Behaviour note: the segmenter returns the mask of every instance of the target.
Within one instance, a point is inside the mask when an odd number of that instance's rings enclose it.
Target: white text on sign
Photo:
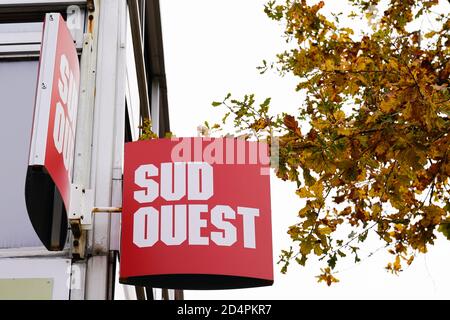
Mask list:
[[[227,205],[217,205],[212,208],[205,204],[196,204],[162,205],[159,210],[151,206],[142,207],[134,213],[133,226],[133,243],[139,247],[152,247],[159,241],[169,246],[178,246],[188,241],[188,245],[209,245],[210,241],[219,246],[232,246],[236,244],[238,237],[238,231],[242,232],[244,248],[256,249],[255,221],[260,213],[259,209],[239,206],[235,209]],[[150,204],[159,197],[168,202],[184,200],[189,201],[207,200],[214,196],[214,176],[213,167],[205,162],[177,162],[175,163],[162,163],[160,169],[153,164],[139,166],[135,172],[134,183],[142,189],[134,192],[134,200],[141,204]],[[211,231],[209,236],[202,235],[202,229],[208,227],[208,222],[218,230]],[[237,215],[242,216],[242,224],[238,227],[230,221],[237,220]],[[151,178],[160,176],[160,183]]]
[[[76,104],[78,100],[78,93],[74,78],[74,74],[70,68],[68,60],[66,56],[62,54],[60,65],[60,71],[58,83],[59,100],[56,105],[53,132],[53,139],[55,147],[58,153],[62,154],[65,170],[69,172],[69,178],[71,175],[71,171],[74,148],[74,133],[72,124],[75,116]]]

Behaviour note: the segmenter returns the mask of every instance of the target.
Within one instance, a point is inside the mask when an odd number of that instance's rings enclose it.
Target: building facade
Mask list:
[[[162,136],[170,130],[169,123],[159,0],[81,0],[77,1],[47,0],[0,0],[0,109],[2,113],[0,117],[0,299],[22,298],[39,299],[112,299],[116,298],[135,299],[182,299],[182,291],[126,286],[118,283],[118,261],[120,257],[120,212],[122,197],[123,143],[138,140],[144,118],[151,119],[153,131]],[[76,198],[83,210],[84,217],[57,209],[57,191],[51,201],[51,210],[28,210],[25,195],[26,182],[33,173],[28,164],[36,91],[41,84],[37,83],[44,20],[47,13],[59,13],[64,18],[78,52],[80,67],[80,87],[73,166],[73,185],[80,186],[83,191]],[[89,223],[80,223],[83,219]]]

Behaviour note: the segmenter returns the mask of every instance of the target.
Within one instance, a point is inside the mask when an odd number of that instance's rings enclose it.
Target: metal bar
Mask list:
[[[19,61],[38,60],[39,58],[39,51],[31,51],[21,50],[21,48],[18,49],[20,50],[14,50],[13,53],[9,54],[10,53],[6,54],[2,53],[2,49],[0,46],[0,61]]]
[[[148,300],[155,300],[154,294],[153,292],[153,288],[147,286],[145,287],[145,291],[147,299]]]
[[[137,300],[146,300],[145,292],[145,288],[140,286],[135,286],[136,296],[137,296]]]
[[[145,47],[145,36],[143,31],[142,30],[145,30],[146,21],[145,16],[146,18],[145,14],[146,0],[141,0],[139,3],[140,24],[142,26],[141,28],[141,36],[142,46]]]
[[[144,51],[142,39],[143,34],[140,23],[141,20],[139,12],[138,4],[136,0],[128,0],[128,7],[132,32],[132,38],[135,58],[136,64],[136,69],[139,86],[139,95],[141,106],[141,116],[144,118],[150,118],[150,107],[148,90],[147,73],[145,65],[144,56]]]
[[[182,290],[175,290],[175,300],[184,300],[184,291]]]
[[[96,207],[92,209],[92,213],[118,213],[122,212],[122,208],[120,207]]]
[[[95,88],[95,56],[93,56],[93,43],[92,35],[86,33],[84,40],[83,53],[81,59],[81,76],[78,114],[76,140],[75,149],[74,172],[73,183],[80,185],[84,188],[90,189],[90,170],[92,147],[93,123]]]
[[[115,279],[116,271],[116,255],[117,253],[113,251],[112,250],[109,254],[108,273],[108,290],[107,294],[108,300],[114,300]]]
[[[67,0],[34,0],[30,1],[16,0],[0,0],[0,10],[4,10],[8,8],[9,10],[13,11],[17,11],[24,10],[24,8],[28,8],[38,7],[40,8],[44,6],[50,7],[65,6],[73,5],[86,6],[86,0],[69,1]],[[50,8],[46,8],[47,10]]]
[[[170,300],[169,291],[169,289],[162,289],[162,300]]]
[[[114,109],[115,117],[114,132],[112,172],[111,199],[111,207],[122,207],[122,188],[123,161],[125,136],[126,92],[126,82],[127,66],[126,62],[127,34],[127,5],[125,1],[121,1],[119,8],[119,24],[117,58],[117,69],[116,88],[115,92],[116,98],[116,104]],[[109,240],[110,238],[109,250],[120,250],[120,215],[110,215]]]
[[[154,79],[152,82],[151,101],[151,111],[152,127],[152,131],[157,134],[160,135],[160,83],[158,79]]]
[[[90,11],[89,14],[89,19],[85,19],[85,31],[89,22],[90,28],[84,35],[82,43],[82,53],[80,66],[81,70],[79,101],[77,120],[77,134],[75,142],[75,150],[73,182],[82,186],[86,189],[90,189],[91,185],[92,151],[94,112],[97,53],[98,27],[99,13]],[[78,286],[71,287],[71,300],[82,300],[94,296],[93,287],[98,284],[97,282],[92,286],[89,284],[95,281],[94,276],[89,278],[88,265],[91,270],[96,268],[97,264],[92,261],[85,259],[72,266],[72,270],[80,270],[79,275],[81,284]],[[80,256],[84,258],[89,239],[92,235],[91,231],[85,230],[81,230],[82,234],[80,239],[73,241],[73,251],[74,257]],[[89,289],[90,294],[86,293]]]
[[[0,249],[0,259],[20,258],[33,257],[69,257],[69,252],[68,248],[63,251],[54,251],[56,252],[49,251],[44,247],[27,247],[23,248]]]

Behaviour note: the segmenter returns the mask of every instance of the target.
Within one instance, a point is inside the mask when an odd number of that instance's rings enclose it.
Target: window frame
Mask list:
[[[72,32],[79,53],[81,53],[83,41],[83,35],[87,28],[88,18],[87,6],[89,1],[85,0],[72,1],[62,0],[36,0],[32,1],[26,0],[0,0],[0,59],[15,59],[35,57],[39,57],[41,43],[42,41],[43,22],[46,13],[51,12],[57,12],[62,14],[66,20],[68,16],[67,9],[73,5],[79,6],[82,20],[82,32]],[[18,31],[13,31],[15,25]]]

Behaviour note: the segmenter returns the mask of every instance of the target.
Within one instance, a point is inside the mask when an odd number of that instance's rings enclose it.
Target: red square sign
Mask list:
[[[124,183],[120,272],[121,282],[138,285],[149,285],[156,287],[187,289],[209,289],[238,288],[271,285],[273,281],[269,163],[266,144],[235,139],[184,138],[180,139],[162,139],[129,143],[125,147]]]

